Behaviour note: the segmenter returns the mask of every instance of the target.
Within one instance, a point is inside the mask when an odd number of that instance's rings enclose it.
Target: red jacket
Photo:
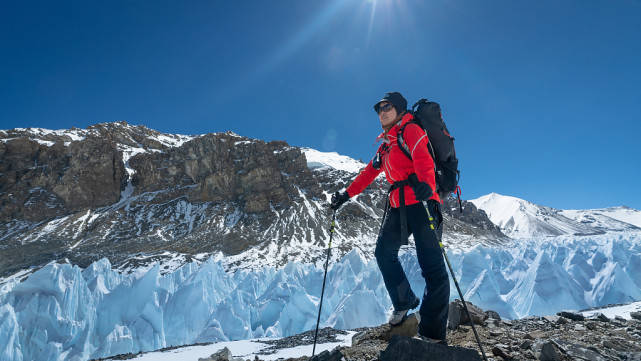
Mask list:
[[[370,161],[366,167],[347,188],[348,195],[352,197],[360,193],[384,170],[387,181],[391,184],[397,181],[406,180],[410,174],[416,173],[418,180],[428,184],[432,189],[433,194],[430,198],[442,203],[436,191],[434,163],[427,147],[428,139],[424,130],[417,124],[410,124],[405,127],[403,134],[403,138],[412,156],[413,161],[408,158],[398,146],[397,135],[403,125],[413,120],[413,114],[407,113],[402,117],[401,121],[392,127],[378,150],[381,155],[381,165],[379,169],[375,169]],[[405,194],[405,205],[418,204],[411,186],[403,187]],[[394,189],[390,195],[390,205],[395,208],[400,207],[399,193],[400,189]],[[383,132],[378,138],[383,138]]]

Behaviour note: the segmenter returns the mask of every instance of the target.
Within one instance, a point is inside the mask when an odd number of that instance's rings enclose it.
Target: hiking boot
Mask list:
[[[422,334],[417,334],[414,338],[422,341],[435,344],[439,344],[444,346],[448,346],[447,341],[447,340],[434,339],[426,336],[420,335]]]
[[[419,305],[420,301],[419,299],[415,297],[415,299],[408,309],[402,310],[394,310],[391,317],[390,316],[389,325],[394,326],[398,325],[403,322],[406,318],[408,311],[415,308]]]

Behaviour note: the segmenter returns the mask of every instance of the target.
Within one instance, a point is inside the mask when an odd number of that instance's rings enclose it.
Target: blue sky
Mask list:
[[[411,103],[422,97],[441,102],[449,129],[455,135],[464,198],[474,198],[492,191],[559,208],[590,208],[627,205],[641,210],[641,147],[641,0],[585,1],[336,0],[332,1],[157,1],[26,1],[6,2],[0,15],[0,128],[28,127],[63,128],[88,126],[94,123],[121,120],[167,132],[194,134],[231,130],[241,135],[268,140],[280,140],[369,161],[376,149],[375,138],[381,129],[371,105],[387,91],[401,91]]]

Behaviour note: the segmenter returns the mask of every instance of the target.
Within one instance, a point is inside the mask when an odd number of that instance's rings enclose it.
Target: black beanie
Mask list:
[[[379,109],[379,104],[382,102],[387,101],[391,103],[394,107],[399,115],[404,113],[407,109],[407,102],[405,98],[398,92],[387,92],[385,96],[374,105],[374,110],[378,115]]]

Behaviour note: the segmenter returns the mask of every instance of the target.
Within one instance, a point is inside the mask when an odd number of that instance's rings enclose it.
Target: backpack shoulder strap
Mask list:
[[[397,138],[397,143],[399,147],[406,156],[411,160],[413,160],[410,153],[409,148],[404,140],[403,136],[404,130],[406,126],[413,123],[416,124],[424,130],[419,122],[415,119],[403,125],[399,131]],[[434,166],[436,170],[436,164],[437,158],[436,160],[435,153],[431,141],[428,140],[428,150],[434,162]]]
[[[404,131],[406,126],[410,124],[415,124],[422,128],[423,129],[420,123],[414,118],[414,119],[404,124],[401,128],[398,133],[397,140],[397,144],[399,147],[407,157],[412,161],[412,157],[410,153],[409,148],[403,137]]]

